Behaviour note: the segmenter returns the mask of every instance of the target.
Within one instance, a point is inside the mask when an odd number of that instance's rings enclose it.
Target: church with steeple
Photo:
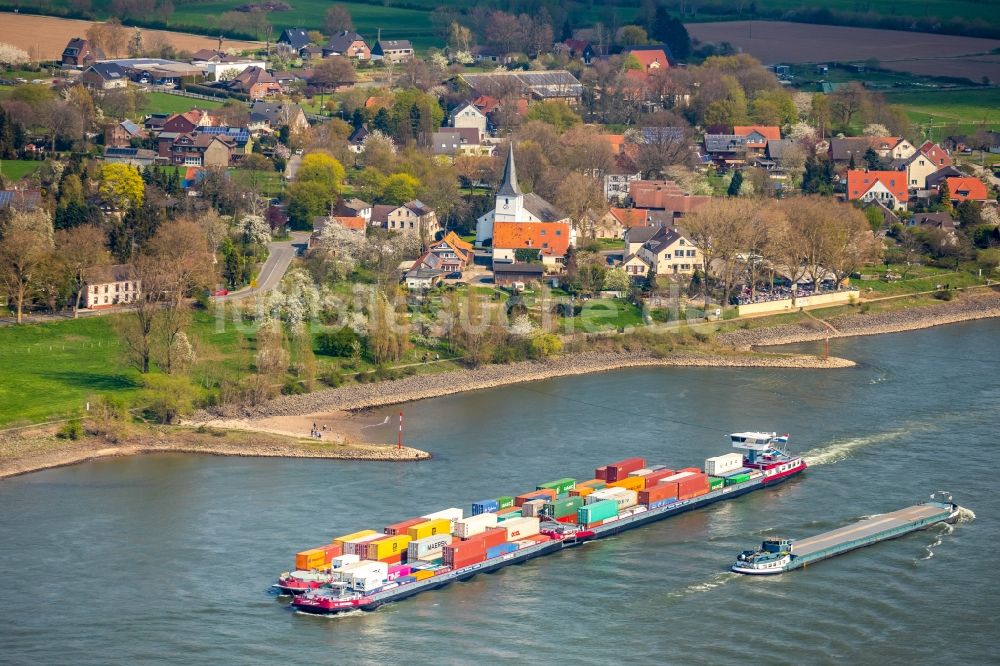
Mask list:
[[[534,193],[523,193],[518,183],[512,142],[509,149],[501,184],[496,194],[495,208],[477,219],[476,246],[494,245],[494,259],[505,260],[498,255],[497,250],[507,250],[497,246],[495,240],[499,237],[501,244],[514,245],[518,248],[539,248],[544,259],[546,255],[553,256],[556,251],[564,252],[564,245],[571,242],[573,229],[568,217],[554,206]],[[550,229],[546,227],[551,224],[558,225]]]

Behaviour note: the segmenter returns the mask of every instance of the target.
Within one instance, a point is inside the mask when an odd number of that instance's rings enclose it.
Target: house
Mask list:
[[[148,131],[154,134],[161,132],[164,125],[174,114],[162,113],[154,113],[147,116],[146,117],[143,122],[143,128]]]
[[[583,92],[583,85],[570,72],[563,70],[541,71],[498,71],[486,73],[462,73],[456,77],[456,81],[469,87],[476,96],[485,95],[498,98],[513,92],[527,99],[540,100],[561,100],[573,106],[578,104]]]
[[[139,167],[149,166],[156,163],[158,155],[156,151],[147,149],[128,147],[118,147],[106,146],[103,155],[105,163],[121,163]]]
[[[195,132],[203,134],[215,135],[229,140],[232,144],[232,157],[237,159],[253,152],[253,141],[249,131],[244,128],[208,126],[210,127],[196,127]]]
[[[268,131],[272,132],[277,131],[282,127],[287,126],[292,131],[300,131],[308,127],[308,121],[303,110],[298,104],[291,102],[276,102],[265,100],[257,100],[251,105],[247,128],[252,132]]]
[[[253,100],[283,94],[280,84],[272,75],[262,68],[257,66],[250,66],[245,69],[229,82],[227,86],[229,90],[247,95]]]
[[[777,141],[781,139],[780,127],[772,126],[753,125],[751,126],[735,126],[732,133],[737,136],[742,137],[746,140],[746,146],[748,150],[762,156],[766,149],[768,141]]]
[[[441,229],[434,210],[430,208],[420,201],[415,199],[398,206],[392,206],[385,216],[386,223],[384,227],[390,231],[395,231],[410,235],[416,235],[423,239],[433,239]],[[373,211],[373,222],[375,216]]]
[[[89,40],[77,37],[70,39],[61,55],[60,64],[65,67],[83,68],[97,61],[104,58],[104,54],[98,49],[94,48]]]
[[[926,177],[925,189],[929,190],[935,190],[939,189],[941,184],[948,178],[953,177],[963,177],[966,175],[954,166],[949,166],[938,170]]]
[[[334,211],[337,216],[360,217],[364,219],[367,224],[371,222],[372,214],[372,205],[357,198],[352,198],[348,199],[343,199],[339,201]]]
[[[85,283],[83,307],[87,309],[101,309],[120,304],[127,304],[133,302],[141,295],[141,282],[132,278],[129,266],[122,264],[97,268],[90,270],[85,277]]]
[[[628,48],[623,50],[623,55],[633,58],[638,64],[640,69],[631,69],[626,72],[627,77],[637,80],[644,81],[654,74],[665,72],[670,67],[667,55],[662,47],[638,46]]]
[[[104,137],[105,141],[105,146],[117,148],[132,147],[132,140],[140,140],[147,137],[148,133],[131,120],[125,120],[119,123],[106,126]]]
[[[6,190],[0,190],[0,210],[11,209],[28,212],[33,211],[42,204],[41,191],[36,189],[8,189]]]
[[[288,51],[297,52],[302,48],[312,43],[308,35],[308,30],[296,27],[283,30],[277,41],[278,45]]]
[[[638,180],[630,183],[628,196],[635,207],[647,209],[664,209],[664,197],[672,195],[681,196],[685,194],[684,190],[675,182],[670,180]]]
[[[429,252],[424,252],[404,274],[404,280],[409,291],[425,291],[433,288],[443,280],[446,271],[439,267],[441,262],[439,257]]]
[[[169,116],[163,123],[160,128],[161,132],[165,132],[181,134],[192,132],[198,127],[209,126],[213,124],[211,116],[205,111],[197,109],[190,110],[190,111]]]
[[[869,137],[871,146],[880,157],[891,160],[909,158],[917,149],[908,141],[902,137]]]
[[[97,62],[87,67],[80,75],[79,79],[80,83],[89,89],[101,91],[126,88],[128,81],[125,70],[120,66],[114,63]]]
[[[444,127],[431,135],[431,146],[433,154],[449,156],[469,155],[478,156],[492,156],[495,146],[482,143],[480,131],[475,128],[450,128]]]
[[[783,166],[783,161],[787,152],[798,144],[794,139],[779,139],[777,140],[767,140],[766,147],[764,153],[765,157],[770,160],[779,167]]]
[[[562,48],[570,58],[582,60],[585,65],[590,65],[595,56],[595,51],[591,43],[588,41],[576,39],[567,39],[562,42]]]
[[[493,269],[495,285],[503,287],[512,287],[519,284],[525,284],[537,282],[543,279],[546,270],[542,264],[535,263],[513,262],[494,264]]]
[[[262,69],[266,68],[266,62],[259,60],[232,58],[227,56],[216,62],[204,63],[205,79],[212,81],[228,80],[238,75],[249,67],[256,67]]]
[[[312,224],[313,230],[307,242],[307,249],[313,249],[318,246],[319,241],[327,227],[334,224],[339,225],[348,230],[364,236],[367,224],[364,218],[356,216],[347,216],[335,215],[333,216],[320,216],[312,218]]]
[[[705,152],[712,161],[721,166],[737,166],[745,163],[748,151],[747,138],[733,134],[706,134],[704,138]]]
[[[653,264],[648,260],[644,254],[633,253],[625,255],[620,266],[628,275],[635,282],[648,277],[651,273],[655,272]]]
[[[936,213],[917,213],[909,220],[908,225],[912,227],[918,226],[928,228],[935,228],[950,232],[954,232],[959,224],[947,213],[940,212]]]
[[[555,207],[534,193],[523,193],[517,181],[516,170],[512,142],[509,146],[508,155],[501,184],[496,194],[494,209],[477,218],[476,244],[482,247],[493,240],[495,225],[501,223],[525,224],[530,223],[549,223],[562,222],[569,223],[569,218]]]
[[[574,232],[569,220],[555,222],[495,222],[493,226],[493,261],[495,266],[499,263],[517,261],[517,250],[536,250],[544,265],[554,266],[563,262],[569,247],[576,242]]]
[[[908,188],[917,190],[926,189],[927,185],[927,178],[940,169],[927,155],[920,151],[916,151],[909,157],[905,159],[893,161],[892,166],[897,169],[906,173]]]
[[[364,140],[370,133],[366,123],[362,123],[359,127],[356,128],[348,138],[348,146],[350,151],[359,154],[364,151]]]
[[[949,153],[939,145],[930,141],[927,141],[919,147],[918,152],[922,154],[933,164],[939,169],[946,167],[952,166],[952,161]]]
[[[465,102],[452,110],[448,117],[449,125],[453,128],[475,128],[479,133],[479,140],[486,136],[488,120],[485,114],[470,102]]]
[[[323,47],[315,46],[306,46],[299,49],[298,54],[299,57],[302,61],[307,62],[315,60],[319,60],[323,58]]]
[[[657,275],[690,275],[703,264],[702,253],[675,227],[655,227],[652,234],[642,234],[647,238],[635,251]],[[630,234],[626,244],[632,247],[637,239]],[[631,265],[639,267],[638,262],[632,261]],[[638,274],[633,272],[633,277]]]
[[[331,56],[340,56],[361,62],[372,60],[372,51],[362,36],[355,32],[345,30],[331,37],[327,44],[322,48],[321,53],[323,58]]]
[[[393,205],[377,204],[371,207],[371,214],[369,220],[369,225],[385,229],[388,228],[389,218],[389,214],[394,211],[397,207]]]
[[[975,177],[966,176],[964,177],[950,177],[945,179],[950,195],[951,201],[955,202],[972,201],[978,201],[983,202],[989,199],[989,194],[988,189],[982,181]]]
[[[604,192],[606,200],[611,203],[623,204],[628,199],[631,184],[641,180],[641,171],[631,158],[624,154],[615,155],[614,165],[605,171],[603,175]]]
[[[865,164],[865,155],[872,146],[870,137],[835,137],[830,139],[830,158],[836,163],[849,163],[853,160],[856,166]]]
[[[905,208],[909,198],[909,191],[905,173],[896,171],[847,170],[847,199],[852,200],[868,201],[877,200],[891,210]]]
[[[632,227],[648,225],[648,211],[640,208],[627,208],[611,207],[602,217],[594,221],[593,234],[595,238],[619,239],[623,238],[626,231]]]
[[[473,260],[473,245],[460,238],[451,230],[441,239],[430,244],[427,252],[439,258],[438,268],[446,273],[463,271]]]
[[[371,50],[370,55],[371,61],[385,61],[391,63],[407,62],[413,58],[414,50],[409,40],[385,40],[379,39]]]
[[[234,142],[228,136],[198,132],[193,132],[177,137],[170,146],[170,163],[181,166],[227,167],[231,165],[236,147]]]

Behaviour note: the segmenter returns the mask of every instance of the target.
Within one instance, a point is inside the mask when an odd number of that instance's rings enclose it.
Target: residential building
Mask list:
[[[305,62],[317,61],[323,58],[323,47],[317,46],[306,46],[299,49],[298,54],[300,59]]]
[[[640,69],[631,69],[626,72],[626,76],[636,80],[643,81],[649,78],[649,76],[667,71],[670,67],[667,55],[662,47],[650,46],[635,46],[623,50],[623,56],[634,58],[639,65]]]
[[[170,146],[170,160],[171,164],[182,166],[227,167],[231,165],[236,144],[227,136],[197,132],[193,132],[177,137]]]
[[[938,171],[940,167],[936,166],[930,158],[920,151],[916,151],[908,158],[901,160],[896,160],[891,164],[895,168],[906,173],[907,184],[910,189],[919,190],[926,189],[927,185],[927,177]]]
[[[950,156],[946,150],[939,145],[930,141],[927,141],[919,147],[918,152],[922,154],[933,164],[939,169],[952,166],[952,161]]]
[[[436,255],[439,261],[437,267],[446,273],[463,271],[473,260],[473,245],[460,238],[451,230],[441,239],[430,244],[427,254]]]
[[[625,259],[623,263],[628,273],[634,278],[647,276],[650,270],[659,275],[689,275],[702,266],[703,258],[699,249],[685,237],[677,227],[634,227],[628,230],[626,237]],[[644,265],[648,268],[643,272]]]
[[[101,91],[126,88],[128,82],[128,78],[124,69],[115,63],[109,63],[97,62],[88,67],[80,74],[79,81],[88,89]]]
[[[641,180],[641,172],[633,160],[623,153],[615,156],[615,164],[603,173],[604,194],[608,202],[620,205],[625,203],[629,196],[631,184]]]
[[[682,196],[686,193],[676,182],[669,180],[638,180],[630,183],[628,197],[636,208],[653,209],[665,209],[664,198],[668,196]]]
[[[369,220],[369,224],[372,226],[385,229],[388,228],[389,220],[389,214],[398,208],[394,205],[377,204],[371,207],[371,214]]]
[[[449,116],[449,125],[454,128],[473,128],[477,130],[479,134],[478,141],[481,141],[487,134],[488,119],[484,113],[470,102],[465,102],[452,110]]]
[[[835,137],[830,139],[830,157],[834,162],[847,164],[853,160],[855,165],[859,167],[865,165],[865,155],[872,146],[870,137]]]
[[[84,293],[83,307],[87,309],[101,309],[121,304],[127,304],[136,300],[141,295],[141,283],[132,277],[129,266],[122,264],[93,269],[86,275]]]
[[[638,226],[646,226],[648,222],[648,210],[639,208],[629,208],[611,207],[603,216],[594,221],[593,238],[622,239],[628,229]]]
[[[624,256],[621,267],[629,276],[634,282],[648,277],[653,270],[654,266],[644,254],[631,253]]]
[[[575,242],[574,231],[569,221],[556,222],[495,222],[493,232],[493,261],[495,266],[499,263],[517,261],[517,250],[537,250],[539,257],[544,265],[551,266],[563,263],[568,249]]]
[[[948,178],[953,177],[963,177],[966,175],[954,166],[948,166],[934,172],[926,177],[925,188],[928,190],[935,190],[939,189],[941,184]]]
[[[225,57],[218,62],[209,62],[204,64],[205,76],[207,80],[214,81],[227,80],[233,78],[241,73],[249,67],[255,67],[261,69],[266,69],[266,63],[261,60],[255,60]]]
[[[356,217],[360,217],[364,219],[367,224],[371,223],[372,215],[372,205],[362,200],[354,198],[340,200],[335,208],[335,214],[339,216]]]
[[[870,137],[871,146],[881,158],[891,160],[909,158],[917,149],[908,141],[902,137]]]
[[[280,84],[272,75],[262,68],[257,66],[250,66],[245,69],[229,82],[227,86],[229,90],[244,94],[253,100],[258,100],[263,98],[282,94],[282,90]]]
[[[350,151],[359,154],[364,151],[364,140],[370,133],[366,123],[362,123],[359,127],[356,128],[348,138],[348,147]]]
[[[195,133],[213,135],[221,137],[230,141],[232,145],[232,156],[235,161],[244,156],[251,154],[253,150],[253,140],[249,131],[245,128],[216,126],[210,126],[208,127],[199,127],[195,129]]]
[[[147,149],[128,147],[116,147],[106,146],[103,155],[105,163],[120,163],[127,164],[138,167],[143,167],[152,165],[157,162],[157,152],[153,150]]]
[[[544,277],[545,267],[541,264],[535,263],[514,262],[510,263],[498,263],[493,265],[494,281],[497,286],[504,287],[513,287],[519,284],[528,284],[538,282]]]
[[[386,229],[410,235],[416,235],[422,239],[432,240],[441,229],[434,210],[418,200],[413,200],[394,207],[386,215]]]
[[[292,131],[300,131],[308,127],[308,121],[303,110],[298,104],[291,102],[276,102],[268,100],[257,100],[251,105],[247,127],[252,133],[265,131],[272,132],[278,131],[281,127],[286,126]]]
[[[446,271],[440,267],[441,261],[438,256],[429,252],[424,252],[404,274],[404,281],[409,291],[426,291],[433,288],[443,280]]]
[[[62,66],[67,67],[82,68],[88,66],[98,60],[104,58],[104,54],[98,49],[94,48],[89,40],[77,37],[70,39],[63,51],[61,57],[60,62]]]
[[[478,156],[491,156],[495,148],[494,145],[482,143],[480,131],[475,128],[454,128],[444,127],[431,135],[431,146],[433,154],[449,156],[469,155]]]
[[[392,63],[397,63],[406,62],[412,59],[414,54],[414,50],[409,40],[387,40],[379,39],[371,50],[370,55],[371,61],[384,61]]]
[[[948,213],[940,212],[936,213],[917,213],[909,220],[908,225],[912,227],[916,226],[940,229],[947,231],[952,232],[957,228],[958,224]]]
[[[366,231],[367,222],[364,218],[357,216],[350,216],[334,215],[332,216],[321,216],[312,218],[312,224],[313,230],[307,243],[307,249],[313,249],[317,247],[319,240],[327,227],[334,224],[339,225],[348,230],[359,234],[364,235]]]
[[[41,191],[36,189],[8,189],[6,190],[0,190],[0,211],[8,208],[20,211],[33,211],[42,204]]]
[[[975,177],[967,176],[963,177],[950,177],[945,180],[950,194],[951,201],[955,202],[972,201],[985,202],[989,197],[988,187],[981,180]]]
[[[534,223],[569,222],[569,218],[549,203],[536,194],[522,192],[517,180],[513,149],[514,144],[510,143],[502,181],[495,198],[495,207],[477,219],[476,245],[483,246],[491,242],[494,237],[494,226],[498,223]]]
[[[562,44],[562,48],[570,58],[582,60],[585,65],[590,65],[595,56],[595,51],[591,43],[588,41],[576,39],[566,39]]]
[[[105,146],[109,147],[120,148],[131,147],[133,140],[137,141],[147,137],[148,133],[134,122],[130,120],[125,120],[119,123],[108,125],[105,129],[104,137],[105,139]]]
[[[733,134],[706,134],[704,140],[706,155],[714,162],[720,166],[739,166],[745,164],[749,150],[746,137]]]
[[[310,44],[311,40],[309,38],[307,29],[295,27],[283,30],[277,41],[278,46],[290,51],[297,52],[302,48]]]
[[[340,56],[361,62],[372,60],[372,51],[362,36],[356,32],[348,31],[343,31],[331,37],[327,44],[323,47],[321,53],[324,58],[331,56]]]
[[[868,201],[877,200],[887,208],[894,210],[905,208],[909,198],[909,190],[905,173],[897,171],[848,170],[847,175],[847,199],[852,200]]]
[[[776,141],[781,140],[780,128],[775,126],[752,125],[750,126],[735,126],[733,129],[733,134],[744,138],[747,150],[758,155],[763,155],[766,149],[768,141]]]

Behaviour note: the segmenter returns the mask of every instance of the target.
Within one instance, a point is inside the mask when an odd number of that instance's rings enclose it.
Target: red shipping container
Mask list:
[[[391,565],[396,564],[400,564],[405,561],[404,555],[406,554],[406,550],[392,555],[388,556],[376,561],[387,563]]]
[[[688,499],[702,495],[709,491],[709,484],[707,475],[701,473],[690,476],[680,480],[677,483],[678,499]]]
[[[484,552],[488,549],[502,544],[507,541],[507,533],[506,528],[491,528],[459,543],[481,542],[483,544],[482,551]]]
[[[576,514],[571,514],[566,516],[557,518],[556,519],[557,522],[570,523],[576,523],[577,518]]]
[[[638,500],[640,504],[647,505],[656,502],[677,497],[677,492],[676,483],[667,483],[650,487],[638,493]]]
[[[450,563],[444,562],[454,570],[459,569],[479,563],[485,560],[485,554],[475,554],[459,560],[454,560]]]
[[[515,497],[515,507],[521,507],[526,502],[533,498],[537,498],[543,495],[554,501],[558,496],[557,491],[552,489],[541,489],[522,494]]]
[[[421,517],[399,522],[385,527],[384,530],[384,534],[392,536],[397,535],[403,535],[407,534],[407,529],[411,526],[427,522],[427,519]]]
[[[649,488],[657,485],[659,481],[676,473],[675,471],[667,469],[659,470],[643,477],[646,483],[645,488]]]
[[[602,480],[606,480],[607,474],[607,466],[603,466],[595,469],[594,475],[596,479]]]
[[[645,467],[645,459],[636,457],[622,460],[607,466],[605,481],[614,482],[626,478],[629,472],[636,471]]]
[[[677,471],[677,473],[686,472],[691,472],[696,474],[700,474],[704,473],[702,469],[693,467],[688,467]]]

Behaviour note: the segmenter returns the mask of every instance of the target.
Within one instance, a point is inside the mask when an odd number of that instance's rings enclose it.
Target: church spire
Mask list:
[[[509,151],[504,171],[503,180],[498,192],[498,196],[521,196],[522,194],[517,181],[513,149],[513,140],[509,145]]]

